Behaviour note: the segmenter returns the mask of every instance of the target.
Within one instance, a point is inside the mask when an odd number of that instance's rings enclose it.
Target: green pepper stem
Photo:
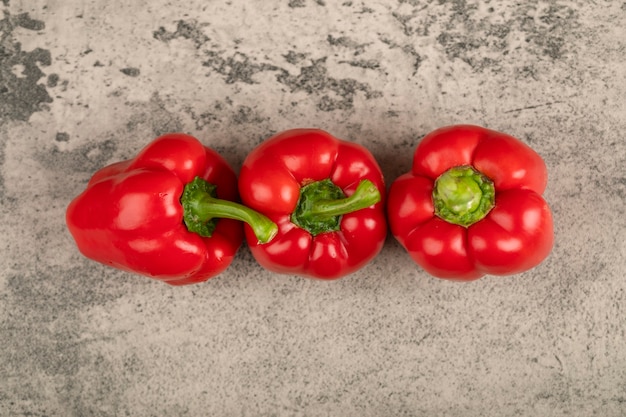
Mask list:
[[[193,181],[186,185],[181,200],[183,207],[183,218],[188,230],[205,237],[211,237],[218,218],[227,218],[245,222],[250,226],[260,243],[266,243],[273,239],[278,231],[277,225],[265,216],[244,205],[215,197],[215,186],[197,176]]]
[[[300,189],[300,197],[295,210],[292,214],[291,219],[293,223],[306,230],[315,236],[320,233],[339,230],[341,216],[350,213],[372,206],[381,200],[380,192],[374,183],[366,179],[361,181],[352,195],[346,197],[342,190],[329,179],[310,183]]]
[[[313,202],[309,208],[307,216],[320,218],[338,216],[354,212],[368,207],[379,202],[381,198],[378,188],[369,180],[365,179],[359,183],[354,193],[348,197],[342,199],[332,200],[320,200]]]
[[[436,179],[432,195],[435,208],[435,215],[451,223],[467,227],[483,219],[495,205],[495,188],[491,180],[473,168],[468,166],[452,167]]]

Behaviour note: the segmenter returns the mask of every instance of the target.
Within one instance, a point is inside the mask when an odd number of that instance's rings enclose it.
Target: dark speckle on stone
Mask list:
[[[283,55],[287,62],[294,65],[298,64],[303,61],[307,58],[307,54],[302,53],[298,53],[294,51],[289,51],[287,54]]]
[[[258,115],[253,109],[247,106],[240,106],[237,111],[233,116],[232,120],[234,124],[241,124],[258,123],[263,121],[263,118]]]
[[[367,44],[360,43],[350,38],[345,36],[335,37],[328,34],[327,41],[330,45],[344,48],[354,50],[355,55],[362,54]]]
[[[31,19],[27,14],[20,14],[15,18],[5,11],[4,17],[0,22],[0,93],[3,97],[0,101],[0,124],[7,120],[14,120],[27,121],[34,112],[41,110],[43,104],[52,102],[52,98],[48,93],[45,86],[38,82],[45,75],[40,68],[51,65],[51,56],[48,50],[37,48],[29,52],[22,50],[20,43],[13,39],[13,30],[17,27],[22,27],[34,30],[39,30],[44,28],[43,22]],[[19,75],[14,72],[15,67],[20,68]]]
[[[380,68],[380,62],[376,61],[376,60],[371,59],[369,60],[359,60],[345,61],[341,61],[341,63],[346,63],[351,66],[359,68],[368,69],[376,69]]]
[[[58,84],[59,78],[58,74],[53,74],[55,73],[48,75],[47,81],[46,85],[49,87],[54,87]]]
[[[285,72],[280,74],[277,78],[279,82],[289,87],[292,92],[299,91],[303,91],[313,95],[320,94],[321,97],[318,103],[318,108],[323,111],[344,110],[353,108],[355,95],[359,92],[364,93],[366,99],[380,97],[381,93],[377,91],[372,90],[369,85],[350,78],[337,79],[328,75],[326,64],[326,58],[322,58],[314,61],[310,66],[302,67],[299,74],[295,76],[289,74]]]
[[[302,8],[306,7],[306,0],[290,0],[288,4],[289,8]],[[322,6],[326,6],[326,4],[325,0],[314,0],[317,5]]]
[[[323,111],[342,110],[353,108],[354,98],[358,92],[364,93],[366,99],[381,97],[380,91],[375,91],[367,84],[348,78],[339,79],[329,76],[326,65],[326,57],[315,60],[309,65],[301,66],[299,75],[291,75],[287,70],[271,64],[253,62],[247,55],[239,52],[224,58],[223,53],[215,51],[207,51],[208,58],[202,65],[223,76],[227,84],[241,82],[247,84],[255,84],[254,76],[258,73],[269,71],[278,73],[276,77],[278,82],[289,87],[292,92],[303,91],[309,94],[321,97],[317,107]],[[306,59],[306,55],[291,51],[283,56],[288,62],[295,65]],[[380,65],[377,61],[360,60],[348,62],[351,65],[366,68],[376,68]],[[361,46],[346,38],[334,38],[330,37],[329,42],[339,45],[360,48]]]
[[[219,74],[224,76],[227,84],[232,84],[238,82],[242,82],[246,84],[256,84],[252,77],[257,73],[265,71],[272,71],[280,69],[275,66],[263,63],[259,64],[254,62],[246,55],[242,53],[236,53],[231,56],[223,57],[221,53],[210,51],[207,52],[208,58],[202,65],[207,67]]]
[[[128,67],[120,70],[120,72],[121,72],[126,75],[132,77],[136,77],[140,75],[140,70],[137,68],[132,67]]]
[[[30,30],[37,31],[43,30],[45,27],[45,23],[41,21],[31,18],[28,13],[21,13],[15,17],[15,24],[20,27]]]
[[[176,30],[172,32],[167,30],[163,27],[161,27],[157,30],[153,32],[153,37],[156,39],[166,43],[174,39],[179,38],[187,39],[193,41],[196,47],[199,48],[211,39],[207,36],[206,36],[202,30],[202,25],[195,20],[192,19],[188,20],[178,20]]]
[[[574,52],[575,43],[566,41],[573,36],[580,36],[578,32],[580,25],[578,8],[567,4],[545,3],[528,3],[508,14],[498,13],[498,9],[490,7],[485,14],[475,5],[463,0],[451,0],[443,2],[432,2],[432,7],[416,8],[413,12],[395,11],[392,14],[406,35],[412,37],[416,36],[434,38],[440,45],[449,59],[465,62],[476,72],[499,72],[507,63],[500,58],[508,55],[519,56],[520,49],[518,39],[524,39],[526,43],[524,50],[529,58],[536,57],[540,59],[547,57],[554,61],[562,60]],[[409,2],[416,6],[422,2]]]
[[[69,140],[69,134],[65,132],[58,132],[56,135],[55,140],[58,142],[68,142]]]

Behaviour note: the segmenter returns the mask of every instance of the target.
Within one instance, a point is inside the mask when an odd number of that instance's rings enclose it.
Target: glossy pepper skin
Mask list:
[[[433,276],[446,279],[466,281],[477,279],[485,275],[507,275],[520,273],[536,266],[547,257],[554,245],[552,212],[542,196],[547,184],[547,168],[541,157],[527,145],[512,136],[477,126],[458,125],[441,128],[426,135],[416,148],[411,171],[397,178],[390,187],[387,211],[391,232],[418,265]]]
[[[183,219],[184,213],[181,198],[186,187],[198,177],[214,185],[216,197],[228,201],[238,200],[236,175],[226,161],[217,153],[189,135],[175,133],[159,137],[146,146],[135,158],[107,166],[95,173],[88,183],[86,189],[69,204],[66,213],[66,223],[81,253],[88,258],[109,266],[150,277],[174,285],[192,284],[204,281],[224,271],[230,264],[243,240],[243,228],[241,222],[228,218],[221,218],[214,222],[210,237],[189,231]]]
[[[253,255],[262,267],[274,272],[328,280],[340,278],[356,271],[365,265],[379,253],[386,237],[387,229],[384,209],[385,187],[382,173],[372,154],[364,147],[358,144],[338,139],[324,131],[315,129],[295,129],[282,132],[264,141],[247,156],[239,175],[239,190],[244,204],[264,214],[278,225],[279,231],[275,239],[265,245],[259,245],[248,227],[244,226],[247,241]],[[314,223],[318,218],[329,220],[328,230],[317,230],[315,225],[309,228],[308,220],[299,221],[293,217],[296,211]],[[309,203],[304,203],[301,197],[318,187],[332,190],[329,194],[322,190],[320,199],[312,193]],[[344,214],[332,216],[331,212]]]

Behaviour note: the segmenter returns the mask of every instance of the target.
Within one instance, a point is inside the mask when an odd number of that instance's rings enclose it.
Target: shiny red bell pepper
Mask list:
[[[273,272],[325,279],[336,279],[357,271],[378,254],[383,245],[387,231],[384,207],[385,187],[382,173],[372,154],[364,146],[335,138],[326,132],[314,129],[294,129],[277,134],[262,143],[247,156],[239,175],[239,190],[244,204],[264,214],[278,225],[279,231],[275,239],[265,245],[259,245],[248,227],[244,226],[248,244],[254,257],[265,268]]]
[[[235,202],[238,198],[236,174],[220,155],[191,136],[183,134],[167,134],[156,139],[145,147],[134,159],[116,163],[103,168],[94,174],[84,191],[71,202],[66,211],[66,223],[82,254],[100,263],[160,280],[172,285],[181,285],[201,282],[224,271],[230,264],[243,240],[243,229],[240,221],[250,222],[262,241],[270,240],[277,231],[277,226],[263,216]]]
[[[547,257],[553,246],[553,220],[548,204],[541,196],[547,184],[547,168],[541,157],[527,145],[512,136],[477,126],[460,125],[440,128],[426,135],[416,148],[411,171],[397,178],[390,187],[387,211],[391,232],[404,247],[416,263],[433,276],[456,280],[473,280],[486,275],[506,275],[520,273],[536,266]]]

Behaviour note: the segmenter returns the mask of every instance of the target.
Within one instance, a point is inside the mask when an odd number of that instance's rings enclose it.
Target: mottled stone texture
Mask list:
[[[349,1],[291,0],[88,1],[4,0],[0,3],[0,233],[0,416],[621,416],[626,415],[626,139],[626,4],[620,1],[406,0]],[[552,254],[540,267],[516,277],[489,277],[466,285],[427,277],[391,238],[378,258],[361,271],[333,284],[273,274],[261,270],[244,245],[230,270],[204,284],[179,289],[97,265],[80,256],[64,225],[64,209],[98,167],[133,155],[154,136],[171,131],[187,131],[222,153],[237,170],[248,151],[274,132],[293,127],[317,127],[368,146],[380,162],[388,183],[410,167],[412,152],[421,137],[434,128],[455,123],[475,123],[513,134],[535,148],[546,160],[551,175],[545,196],[554,210],[556,243]]]

